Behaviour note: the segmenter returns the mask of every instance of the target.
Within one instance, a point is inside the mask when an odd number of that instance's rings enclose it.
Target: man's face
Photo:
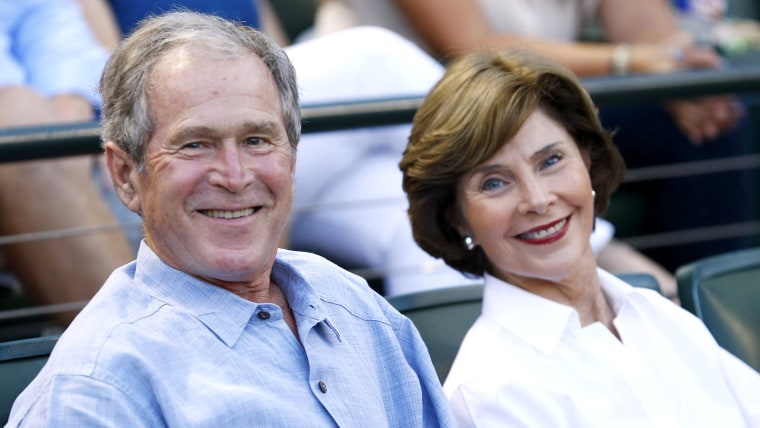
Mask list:
[[[218,285],[267,281],[279,241],[288,223],[294,189],[294,159],[284,126],[280,96],[270,72],[256,55],[224,60],[199,58],[179,51],[162,60],[155,69],[148,100],[155,122],[154,131],[146,150],[144,169],[128,173],[137,195],[126,204],[133,210],[141,212],[151,246],[163,261],[178,269]]]

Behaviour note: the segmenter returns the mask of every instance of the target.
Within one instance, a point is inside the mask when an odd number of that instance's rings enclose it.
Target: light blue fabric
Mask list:
[[[83,96],[99,108],[100,103],[96,88],[104,65],[108,58],[108,52],[97,43],[77,3],[70,0],[0,0],[0,87],[24,85],[32,87],[46,97],[64,94],[73,94]]]
[[[289,330],[277,305],[254,303],[166,266],[143,242],[136,261],[116,270],[60,339],[47,365],[15,402],[8,426],[72,426],[293,427],[421,427],[454,426],[448,406],[426,349],[412,323],[397,312],[362,279],[315,255],[279,250],[272,275],[287,297],[297,322],[301,345]]]

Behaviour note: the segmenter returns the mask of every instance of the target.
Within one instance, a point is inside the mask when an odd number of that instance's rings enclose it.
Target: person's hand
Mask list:
[[[722,66],[722,59],[714,49],[697,45],[690,36],[684,33],[680,33],[668,39],[657,43],[636,44],[631,46],[632,69],[636,72],[647,73],[664,73],[687,69],[708,68],[718,68]]]
[[[692,144],[698,146],[709,140],[713,139],[733,128],[744,113],[743,105],[733,96],[714,96],[695,99],[670,101],[665,104],[666,109],[672,116],[677,126],[687,137]],[[706,68],[718,68],[722,66],[722,59],[714,49],[696,44],[690,36],[684,33],[680,33],[658,44],[635,45],[638,49],[633,52],[634,58],[640,60],[641,71],[650,72],[671,72],[679,70]]]
[[[693,145],[698,146],[709,140],[713,139],[734,127],[745,112],[743,106],[734,96],[715,96],[689,100],[679,100],[666,103],[666,109],[672,116],[677,126],[687,137]]]
[[[683,55],[681,49],[675,46],[664,44],[646,43],[648,44],[636,44],[631,46],[631,71],[638,73],[666,73],[676,71],[682,68],[681,59]]]

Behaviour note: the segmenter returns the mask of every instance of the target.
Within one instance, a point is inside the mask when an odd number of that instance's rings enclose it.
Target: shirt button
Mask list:
[[[325,382],[324,381],[320,381],[318,384],[319,388],[322,393],[326,393],[327,391],[327,386]]]
[[[258,311],[257,317],[261,320],[268,320],[270,317],[271,316],[269,312],[265,311],[260,311],[259,313]]]

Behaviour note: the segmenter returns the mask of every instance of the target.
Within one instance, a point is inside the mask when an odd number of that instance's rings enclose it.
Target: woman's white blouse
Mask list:
[[[461,427],[628,427],[760,427],[760,374],[718,346],[700,320],[653,291],[634,288],[603,270],[598,270],[602,288],[617,314],[614,323],[622,342],[599,322],[582,328],[575,309],[528,292],[490,276],[486,276],[483,312],[466,336],[443,388]]]

